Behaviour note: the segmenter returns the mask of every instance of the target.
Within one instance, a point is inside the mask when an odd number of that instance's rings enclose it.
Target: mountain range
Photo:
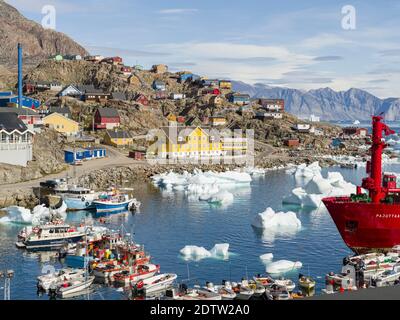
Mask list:
[[[384,114],[386,120],[393,121],[400,120],[400,98],[393,98],[381,99],[361,89],[352,88],[346,91],[335,91],[330,88],[324,88],[306,91],[295,89],[269,86],[264,84],[256,84],[252,85],[238,81],[233,81],[233,88],[235,91],[249,94],[253,98],[279,98],[285,100],[285,110],[299,117],[307,117],[311,115],[319,116],[323,120],[327,121],[354,120],[370,120],[371,115]]]

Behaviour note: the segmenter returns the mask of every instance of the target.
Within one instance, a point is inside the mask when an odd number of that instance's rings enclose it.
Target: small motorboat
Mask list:
[[[128,270],[125,270],[121,272],[117,273],[113,275],[113,281],[118,284],[126,286],[130,284],[135,285],[138,281],[146,279],[152,277],[161,270],[159,265],[149,264],[144,264],[142,265],[134,266]]]
[[[295,288],[295,284],[292,280],[288,279],[283,278],[285,277],[280,277],[279,279],[275,280],[275,284],[279,285],[278,286],[286,288],[287,291],[292,292]]]
[[[296,291],[298,292],[293,292],[291,295],[292,299],[301,299],[305,297],[305,295],[300,291]]]
[[[400,265],[395,265],[392,270],[387,270],[371,279],[372,285],[376,287],[380,287],[393,285],[394,283],[400,279]]]
[[[204,289],[218,294],[221,295],[222,300],[232,300],[236,298],[236,293],[233,291],[232,286],[230,282],[224,280],[221,285],[216,285],[214,286],[212,282],[207,282],[205,287],[204,288]]]
[[[249,300],[254,294],[255,293],[254,290],[249,287],[249,283],[248,280],[242,280],[242,281],[238,283],[232,282],[232,288],[235,293],[236,293],[236,298],[239,300]]]
[[[316,283],[311,277],[300,274],[299,277],[299,286],[304,289],[309,290],[313,289],[315,287]]]
[[[271,277],[268,275],[263,275],[259,274],[255,276],[254,275],[253,280],[258,283],[259,283],[265,287],[268,288],[272,286],[275,282],[275,280]]]
[[[107,213],[127,211],[132,209],[132,206],[136,206],[139,202],[135,199],[130,197],[129,194],[120,193],[116,192],[114,193],[108,193],[99,195],[99,197],[93,201],[93,203],[98,213]]]
[[[85,270],[83,269],[64,268],[56,272],[50,273],[40,276],[37,277],[38,282],[37,283],[37,287],[41,290],[48,291],[49,289],[52,285],[56,285],[56,286],[60,284],[64,281],[69,280],[83,279],[85,276]]]
[[[253,280],[249,280],[249,288],[253,290],[254,292],[254,296],[257,297],[258,297],[264,294],[266,290],[265,286],[264,286],[257,282]]]
[[[95,279],[95,277],[93,276],[89,276],[82,279],[76,279],[64,281],[62,284],[58,285],[57,290],[57,295],[62,298],[66,298],[70,296],[74,295],[83,291],[91,286]]]
[[[279,284],[276,284],[272,285],[269,291],[272,296],[273,296],[274,300],[288,300],[292,299],[292,297],[286,287],[278,285]]]
[[[185,285],[181,285],[179,291],[174,288],[167,290],[165,295],[165,299],[170,300],[203,300],[207,301],[222,300],[222,296],[217,293],[209,291],[204,289],[198,288],[190,288],[188,289]]]
[[[153,292],[164,290],[170,288],[173,284],[177,277],[177,274],[167,273],[165,274],[161,274],[144,279],[139,281],[134,285],[134,289],[139,292],[141,291],[145,293],[146,294]]]
[[[120,264],[115,260],[111,260],[109,261],[103,262],[96,264],[93,268],[93,275],[100,280],[105,281],[103,282],[109,281],[113,281],[113,276],[118,273],[123,272],[129,272],[129,266],[127,266]]]

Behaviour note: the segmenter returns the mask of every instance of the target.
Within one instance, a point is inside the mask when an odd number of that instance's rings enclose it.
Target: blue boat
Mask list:
[[[104,195],[100,195],[98,199],[94,200],[93,203],[95,207],[97,212],[101,213],[106,212],[116,212],[125,211],[130,209],[134,199],[131,199],[128,194],[102,194]]]
[[[88,210],[95,209],[93,202],[93,200],[97,199],[100,194],[92,190],[87,188],[67,185],[67,184],[58,186],[55,190],[55,193],[61,196],[67,206],[68,210]]]

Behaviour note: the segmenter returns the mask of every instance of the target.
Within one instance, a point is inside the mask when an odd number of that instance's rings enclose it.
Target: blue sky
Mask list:
[[[282,0],[278,1],[266,0],[201,0],[157,0],[153,1],[133,0],[6,0],[30,19],[40,22],[43,16],[41,12],[43,5],[52,4],[57,10],[56,29],[67,34],[83,45],[92,53],[107,55],[121,55],[129,65],[138,63],[146,67],[156,63],[167,63],[172,70],[190,70],[205,76],[235,79],[250,83],[261,83],[307,90],[322,87],[330,87],[336,90],[346,90],[352,87],[362,88],[380,97],[399,97],[400,69],[400,2],[396,0],[373,1],[369,0],[355,1],[317,0]],[[344,5],[352,5],[356,10],[356,30],[343,30],[341,22],[343,17],[341,10]]]

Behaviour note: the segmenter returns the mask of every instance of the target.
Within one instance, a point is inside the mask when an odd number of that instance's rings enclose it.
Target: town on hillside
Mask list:
[[[190,160],[228,156],[239,158],[247,154],[249,147],[246,131],[254,130],[254,148],[256,159],[281,158],[312,157],[334,152],[338,149],[347,150],[351,153],[358,153],[358,141],[367,138],[367,130],[363,128],[339,128],[319,121],[318,117],[312,116],[305,119],[299,119],[285,112],[285,99],[256,98],[234,91],[231,80],[210,78],[187,71],[170,72],[167,65],[161,64],[153,65],[149,71],[139,65],[127,66],[121,57],[66,55],[54,55],[23,76],[21,102],[18,95],[18,86],[0,92],[1,158],[3,164],[29,167],[30,162],[39,161],[40,155],[47,154],[52,159],[53,167],[43,171],[40,165],[37,175],[58,171],[66,165],[80,165],[89,160],[108,157],[107,150],[114,149],[135,161],[142,161],[149,159]],[[49,135],[54,139],[54,133],[57,137],[58,146],[51,146],[57,150],[50,150]],[[18,182],[9,177],[3,183]],[[42,145],[35,149],[35,144]]]

